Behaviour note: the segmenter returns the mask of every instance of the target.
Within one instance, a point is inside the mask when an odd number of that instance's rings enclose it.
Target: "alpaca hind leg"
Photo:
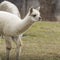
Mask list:
[[[10,38],[6,37],[5,40],[6,38],[6,60],[9,60],[9,57],[11,49],[11,43]]]

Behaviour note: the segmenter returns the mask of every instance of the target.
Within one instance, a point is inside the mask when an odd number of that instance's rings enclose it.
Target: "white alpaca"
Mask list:
[[[39,11],[33,8],[31,8],[25,18],[22,20],[17,16],[13,14],[7,12],[1,11],[0,12],[0,34],[4,35],[5,36],[6,44],[6,51],[7,49],[6,53],[7,59],[5,60],[9,60],[9,55],[11,48],[11,44],[10,40],[13,40],[16,44],[17,45],[16,50],[16,60],[19,60],[19,50],[21,47],[21,37],[19,35],[25,32],[34,22],[39,21],[40,21],[41,17]]]
[[[21,19],[20,13],[16,5],[8,1],[4,1],[0,3],[0,11],[6,11],[14,14],[20,17]]]

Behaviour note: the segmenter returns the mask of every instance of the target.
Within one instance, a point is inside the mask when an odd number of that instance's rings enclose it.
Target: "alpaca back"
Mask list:
[[[19,22],[20,24],[22,20],[19,20],[21,19],[17,16],[13,14],[7,12],[1,11],[0,12],[0,34],[3,34],[1,33],[6,34],[16,34],[12,32],[16,32],[14,31],[16,30],[18,25],[19,25]]]
[[[0,5],[0,11],[6,11],[14,14],[21,18],[20,13],[17,7],[17,6],[12,3],[8,1],[3,1]]]

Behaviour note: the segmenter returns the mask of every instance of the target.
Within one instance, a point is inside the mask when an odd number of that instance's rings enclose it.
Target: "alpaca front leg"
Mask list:
[[[6,60],[9,60],[9,57],[11,49],[11,41],[7,39],[9,39],[8,37],[6,40]]]
[[[14,37],[12,37],[12,40],[15,42],[16,46],[16,60],[19,60],[19,57],[21,53],[21,44],[22,46],[21,38],[21,34],[20,36]]]
[[[19,60],[19,58],[21,51],[21,46],[17,46],[16,51],[16,60]]]
[[[19,60],[19,57],[21,53],[21,41],[19,40],[17,41],[16,52],[16,60]]]
[[[6,60],[9,60],[10,51],[11,49],[10,48],[6,48]]]

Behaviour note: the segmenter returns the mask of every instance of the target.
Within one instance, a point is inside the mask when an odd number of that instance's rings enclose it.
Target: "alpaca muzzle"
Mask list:
[[[39,17],[39,21],[43,20],[42,19],[42,17]]]

